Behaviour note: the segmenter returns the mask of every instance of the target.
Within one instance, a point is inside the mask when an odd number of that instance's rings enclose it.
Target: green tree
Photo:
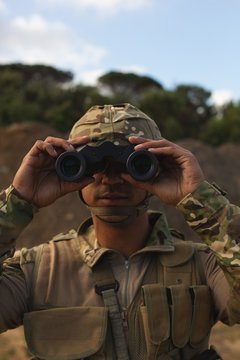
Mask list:
[[[0,65],[0,125],[4,126],[14,122],[33,121],[39,121],[48,122],[46,115],[46,111],[51,104],[59,103],[60,105],[63,100],[65,91],[63,85],[64,84],[72,80],[72,74],[69,72],[64,72],[48,66],[38,65],[31,66],[19,64]]]
[[[153,118],[157,123],[163,135],[169,139],[176,140],[189,137],[202,140],[214,145],[220,144],[224,142],[239,142],[240,136],[240,104],[230,103],[223,108],[220,117],[215,114],[214,108],[209,101],[211,93],[207,90],[196,85],[182,84],[171,90],[165,90],[159,82],[149,76],[142,76],[132,73],[124,73],[113,71],[106,73],[99,78],[96,86],[88,86],[73,83],[73,74],[68,71],[64,71],[48,66],[40,65],[9,64],[0,66],[0,126],[5,126],[14,122],[37,121],[45,123],[58,129],[67,132],[76,120],[81,117],[92,105],[125,102],[129,102],[139,107]]]
[[[158,90],[162,89],[162,85],[158,82],[150,77],[146,76],[142,76],[132,73],[124,73],[115,71],[111,71],[103,75],[98,78],[98,88],[100,92],[112,98],[114,102],[128,102],[137,104],[142,94],[148,91],[154,90]]]
[[[202,132],[200,136],[201,140],[207,142],[212,145],[217,146],[221,144],[229,142],[230,143],[240,143],[240,103],[235,103],[231,102],[222,108],[220,116],[216,116],[210,121]]]
[[[23,79],[25,83],[32,82],[40,81],[44,79],[46,81],[53,82],[61,84],[69,82],[73,80],[73,74],[69,71],[63,71],[55,68],[51,66],[41,65],[42,64],[36,65],[27,65],[19,63],[0,65],[0,75],[5,72],[16,73],[21,74]]]
[[[178,102],[179,107],[178,107],[176,115],[177,120],[181,126],[184,130],[184,137],[189,137],[197,139],[200,133],[206,124],[211,118],[214,114],[214,109],[209,100],[210,100],[211,92],[204,89],[204,88],[194,85],[180,85],[176,87],[175,92]]]
[[[68,131],[76,120],[90,107],[95,104],[102,104],[112,102],[107,97],[102,95],[96,87],[86,86],[79,84],[76,85],[72,83],[73,76],[72,73],[59,70],[49,66],[37,65],[30,66],[21,64],[0,65],[0,126],[5,126],[14,122],[37,121],[45,123],[62,131]]]
[[[176,140],[184,136],[184,130],[181,126],[180,122],[178,122],[177,117],[178,110],[180,106],[178,97],[177,97],[175,92],[167,91],[152,91],[150,92],[146,92],[142,97],[140,101],[140,108],[155,120],[163,136],[172,140]]]
[[[152,116],[152,118],[156,121],[164,136],[174,140],[191,137],[192,138],[198,139],[201,129],[203,128],[213,115],[213,109],[209,102],[209,100],[211,93],[200,87],[192,85],[181,85],[172,91],[167,91],[165,90],[148,92],[143,95],[140,101],[141,108]]]

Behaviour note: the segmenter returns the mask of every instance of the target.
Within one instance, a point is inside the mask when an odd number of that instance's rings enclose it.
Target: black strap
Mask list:
[[[119,287],[119,283],[115,279],[113,274],[112,269],[106,258],[102,258],[92,269],[93,278],[95,286],[95,290],[98,295],[102,296],[105,306],[107,307],[112,330],[113,337],[117,359],[120,360],[129,360],[127,344],[124,332],[122,317],[120,308],[117,297],[117,292]]]
[[[217,352],[213,346],[211,346],[210,349],[206,350],[200,354],[194,357],[192,360],[223,360],[223,359]]]

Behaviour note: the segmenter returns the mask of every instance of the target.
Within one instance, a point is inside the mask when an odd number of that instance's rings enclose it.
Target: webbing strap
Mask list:
[[[106,307],[108,308],[109,312],[109,316],[112,328],[113,336],[115,347],[117,358],[119,360],[129,360],[128,352],[127,347],[126,341],[123,328],[123,324],[116,293],[113,289],[109,289],[109,290],[102,291],[103,300]]]
[[[93,278],[95,286],[96,293],[103,297],[104,305],[107,307],[112,330],[113,337],[117,359],[118,360],[129,360],[129,358],[126,340],[123,327],[123,323],[120,309],[117,297],[118,283],[115,279],[111,267],[105,258],[104,261],[100,261],[92,268]]]

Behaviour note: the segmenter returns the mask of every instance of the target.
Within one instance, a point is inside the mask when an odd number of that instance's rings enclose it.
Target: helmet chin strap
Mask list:
[[[112,207],[94,207],[88,206],[88,207],[92,214],[94,214],[100,221],[113,225],[125,225],[129,224],[137,217],[146,212],[149,206],[149,198],[148,195],[146,199],[145,199],[139,204],[135,206]],[[108,220],[109,215],[111,217],[119,217],[123,216],[125,218],[118,220],[114,221],[114,219]]]
[[[92,214],[96,216],[99,220],[105,223],[111,224],[112,226],[125,225],[129,224],[137,217],[141,215],[145,212],[146,212],[149,206],[149,200],[151,196],[148,192],[146,196],[138,205],[134,206],[110,207],[96,207],[88,206],[83,198],[81,191],[79,191],[79,196],[80,198],[88,208]],[[122,217],[124,218],[119,220],[114,221],[114,219],[111,219],[111,221],[106,218],[111,217]]]

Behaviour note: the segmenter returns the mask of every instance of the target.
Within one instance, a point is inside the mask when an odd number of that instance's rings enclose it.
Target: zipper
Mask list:
[[[128,303],[128,288],[129,276],[130,262],[127,258],[124,263],[126,272],[125,278],[126,282],[125,280],[125,286],[123,294],[123,306],[126,310],[127,309]]]
[[[121,314],[124,328],[128,328],[127,308],[128,306],[128,289],[130,266],[130,262],[127,258],[124,262],[125,270],[126,270],[125,281],[125,286],[123,292],[123,299],[122,310]]]
[[[127,329],[128,329],[128,320],[127,313],[127,309],[123,308],[121,313],[122,323],[124,328]]]

